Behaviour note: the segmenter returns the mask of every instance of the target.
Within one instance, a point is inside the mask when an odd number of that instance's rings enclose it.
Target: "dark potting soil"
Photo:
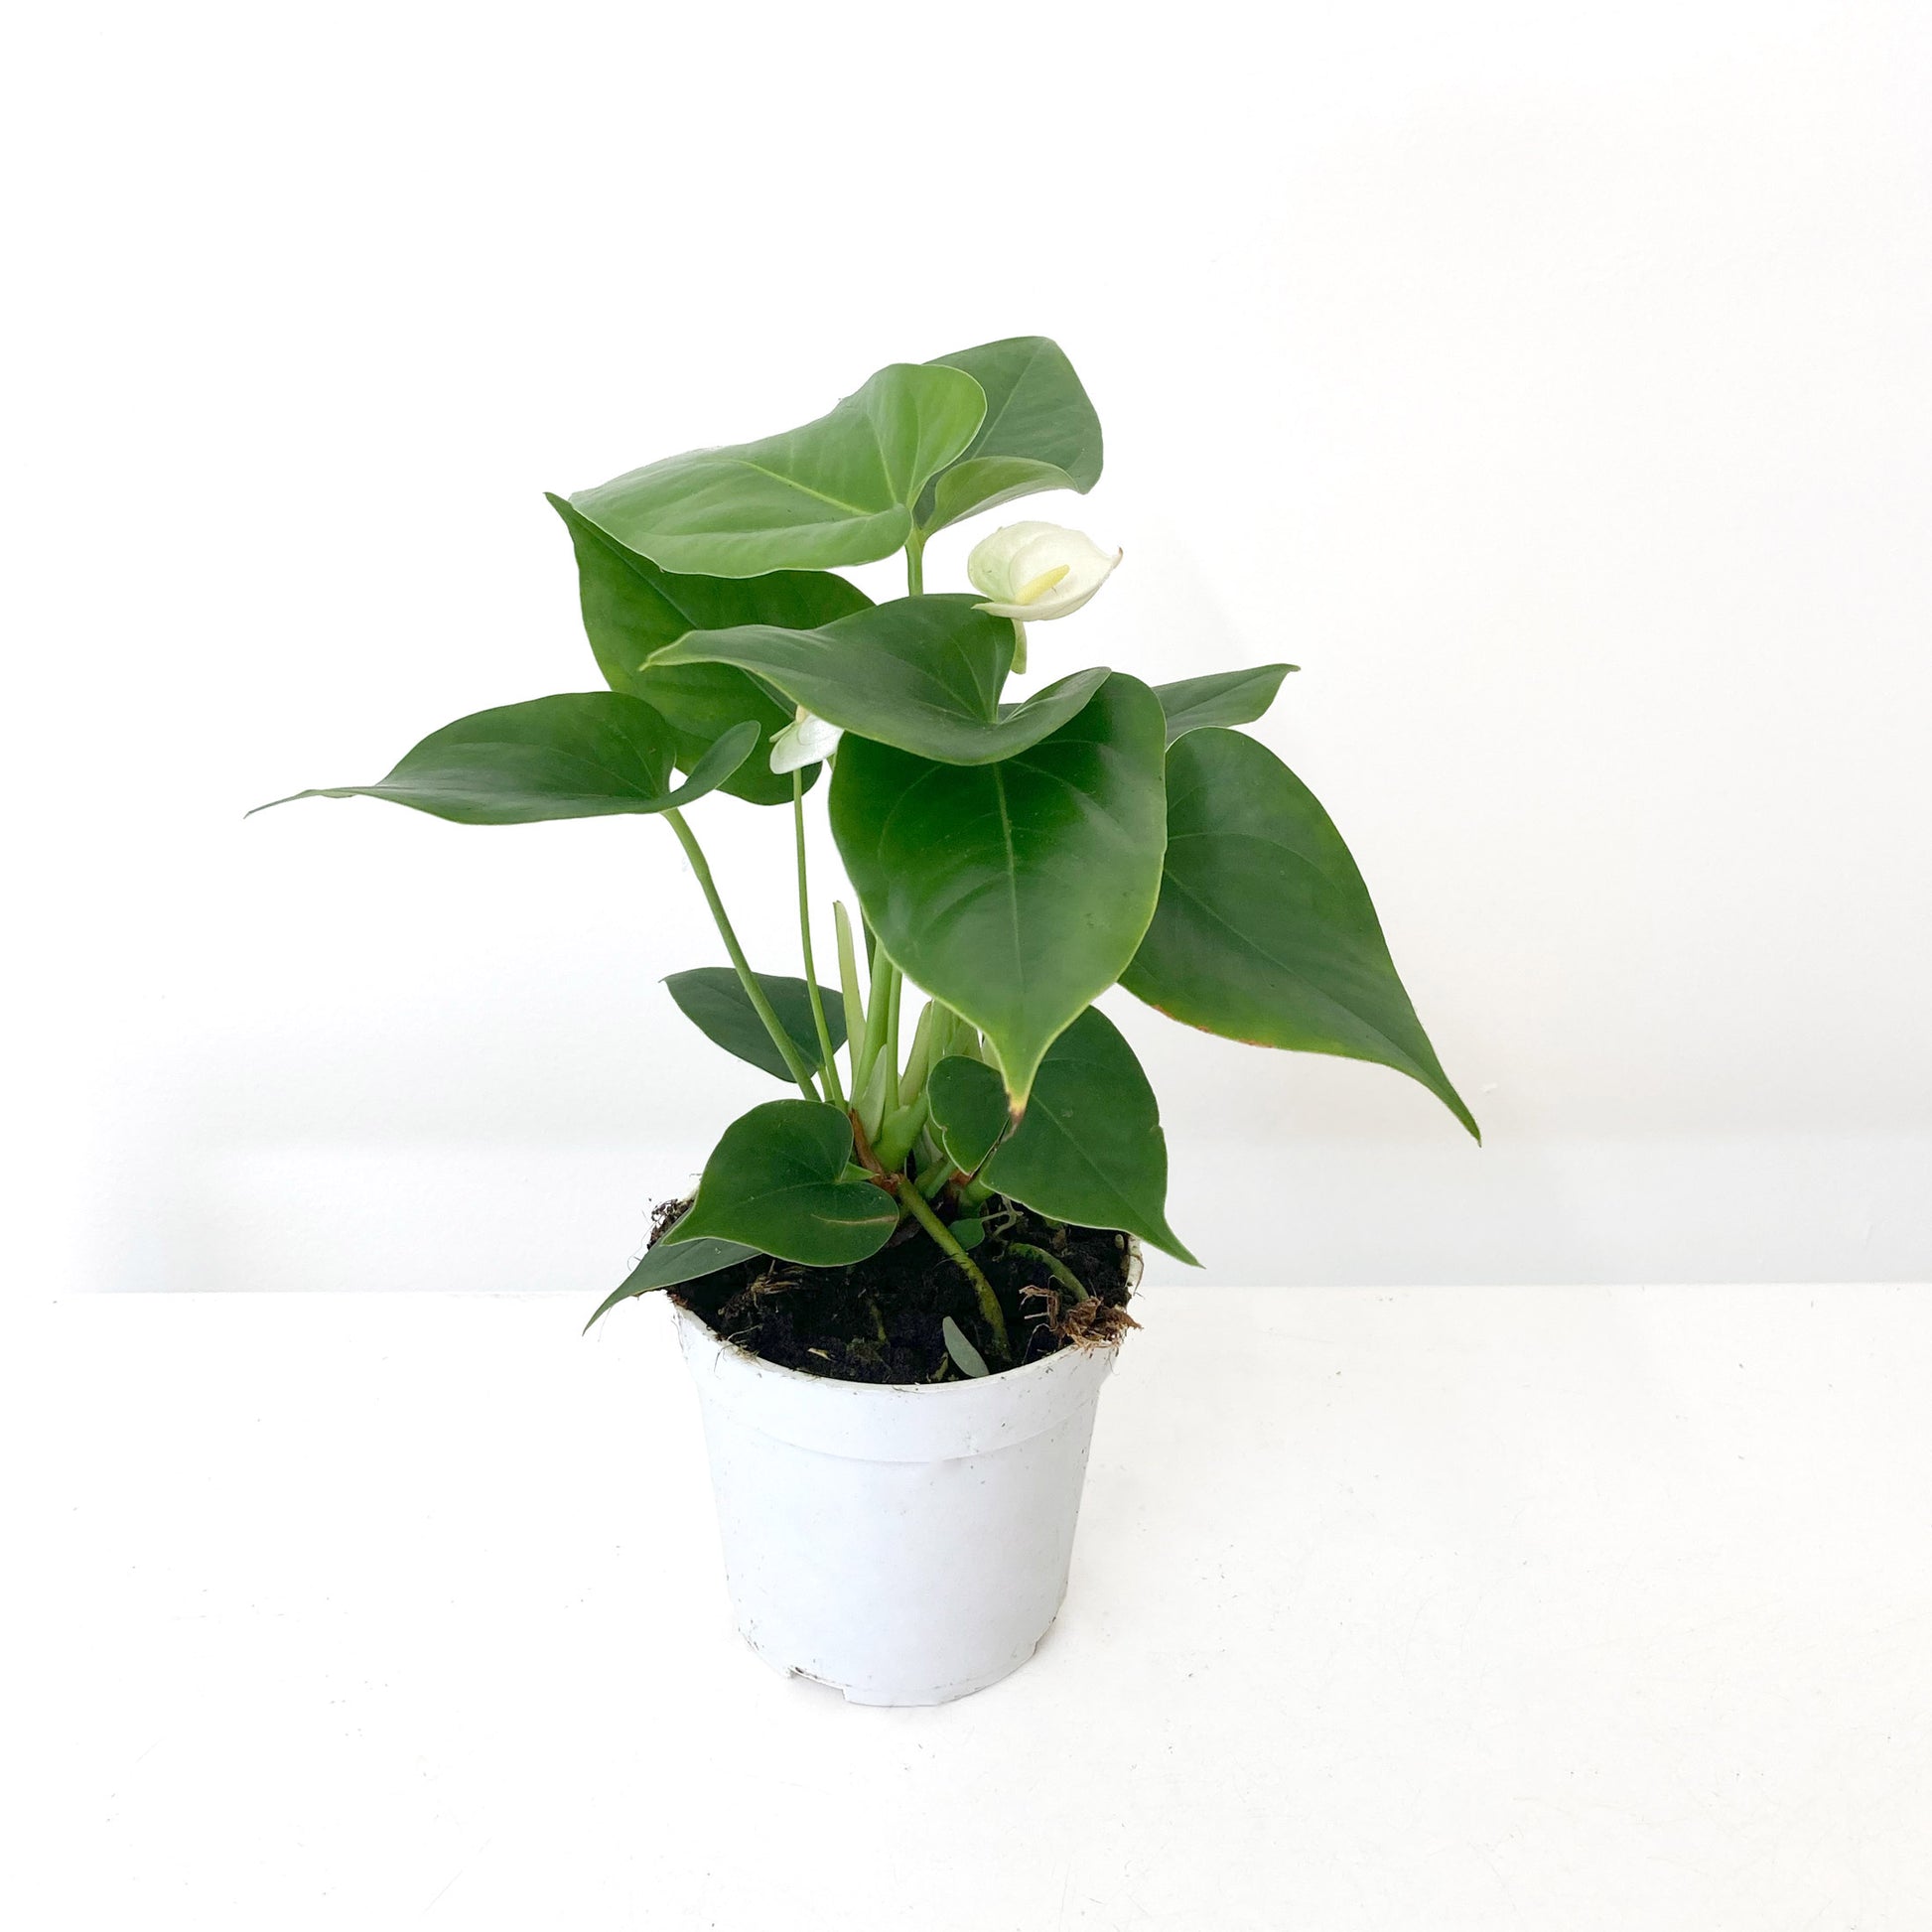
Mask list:
[[[879,1253],[846,1268],[816,1269],[760,1257],[669,1291],[673,1300],[696,1312],[719,1334],[769,1361],[804,1372],[844,1380],[906,1384],[961,1379],[943,1341],[942,1322],[949,1315],[996,1372],[1005,1365],[968,1277],[915,1223],[907,1222]],[[1065,1348],[1110,1340],[1135,1323],[1125,1310],[1138,1272],[1123,1234],[1056,1224],[996,1195],[978,1211],[988,1233],[971,1254],[999,1297],[1016,1367]],[[1053,1256],[1086,1290],[1089,1300],[1076,1302],[1038,1259],[1013,1252],[1015,1242],[1030,1245]],[[652,1245],[688,1203],[662,1203],[653,1217]]]

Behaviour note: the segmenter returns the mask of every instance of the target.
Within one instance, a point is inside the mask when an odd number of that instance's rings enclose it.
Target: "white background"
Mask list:
[[[689,1032],[656,981],[720,954],[668,833],[638,820],[473,831],[363,801],[240,813],[300,786],[371,780],[424,732],[472,709],[597,682],[578,624],[569,544],[542,499],[670,452],[778,430],[818,413],[882,363],[1037,330],[1075,357],[1107,425],[1108,472],[1092,496],[1030,503],[1127,549],[1127,564],[1088,612],[1035,634],[1041,673],[1101,660],[1155,679],[1286,656],[1304,666],[1262,732],[1327,803],[1364,868],[1421,1016],[1489,1136],[1478,1153],[1424,1091],[1381,1069],[1239,1049],[1113,1000],[1165,1100],[1176,1224],[1220,1283],[1910,1278],[1932,1262],[1932,829],[1925,764],[1932,631],[1932,66],[1915,5],[1224,7],[81,7],[39,12],[6,61],[9,830],[12,1247],[33,1282],[115,1288],[608,1288],[731,1114],[777,1091]],[[719,800],[696,818],[757,960],[792,971],[783,818]],[[954,586],[976,522],[934,544],[928,586]]]
[[[0,1794],[9,1833],[0,1905],[27,1932],[1925,1932],[1932,1883],[1931,1429],[1923,1392],[1932,1299],[1910,1286],[1324,1290],[1154,1288],[1100,1406],[1067,1604],[1033,1662],[988,1691],[939,1709],[868,1710],[759,1664],[731,1626],[691,1383],[657,1297],[580,1335],[570,1301],[554,1295],[75,1297],[0,1309],[0,1449],[62,1444],[59,1478],[29,1484],[5,1543],[23,1578],[1,1670]]]

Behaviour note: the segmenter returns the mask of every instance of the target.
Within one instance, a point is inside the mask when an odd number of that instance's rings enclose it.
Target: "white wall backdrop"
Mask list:
[[[608,1288],[735,1110],[777,1091],[691,1033],[656,982],[721,954],[671,838],[644,820],[468,830],[364,801],[240,814],[301,785],[367,781],[424,732],[472,709],[597,682],[577,621],[570,546],[543,499],[675,450],[769,432],[816,415],[880,364],[1037,330],[1073,355],[1107,424],[1108,472],[1093,495],[1029,504],[1126,547],[1126,565],[1088,612],[1036,634],[1041,673],[1101,660],[1155,679],[1286,656],[1304,665],[1261,733],[1322,796],[1362,863],[1422,1018],[1488,1134],[1479,1153],[1426,1093],[1383,1069],[1235,1048],[1112,999],[1165,1100],[1177,1226],[1219,1282],[1402,1282],[1901,1278],[1932,1275],[1932,115],[1926,9],[1875,4],[1074,6],[239,6],[44,10],[8,62],[7,608],[12,941],[9,1246],[30,1289]],[[779,821],[720,798],[697,821],[757,960],[795,971]],[[979,522],[937,540],[927,586],[953,585]]]

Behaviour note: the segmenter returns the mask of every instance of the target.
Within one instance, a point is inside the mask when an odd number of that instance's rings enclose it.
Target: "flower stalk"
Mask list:
[[[811,1071],[773,1010],[746,956],[724,906],[706,857],[680,811],[671,807],[662,814],[681,844],[703,892],[717,927],[748,998],[805,1098],[816,1102],[822,1097],[813,1083]]]
[[[840,1083],[834,1049],[814,962],[809,898],[802,774],[794,769],[792,776],[792,799],[795,840],[797,886],[802,964],[821,1056],[820,1075],[828,1102],[844,1111],[847,1102]]]

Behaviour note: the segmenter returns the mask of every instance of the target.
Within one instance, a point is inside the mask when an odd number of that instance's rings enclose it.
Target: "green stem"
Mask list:
[[[922,574],[922,556],[925,537],[915,529],[908,537],[905,547],[907,574],[907,592],[909,596],[923,595]]]
[[[703,891],[715,922],[750,1001],[805,1097],[816,1102],[822,1097],[813,1085],[808,1065],[773,1011],[747,958],[728,917],[707,861],[687,823],[677,808],[669,808],[661,814],[678,838]]]
[[[1021,1242],[1009,1242],[1006,1252],[1026,1257],[1044,1266],[1050,1274],[1071,1297],[1075,1304],[1088,1300],[1090,1294],[1065,1265],[1047,1251],[1032,1244]]]
[[[909,1179],[901,1173],[893,1175],[894,1189],[899,1199],[935,1242],[967,1276],[975,1290],[982,1314],[995,1338],[1000,1352],[1006,1360],[1011,1361],[1011,1346],[1003,1311],[990,1282]]]
[[[802,771],[793,769],[792,786],[801,948],[809,1000],[821,1054],[821,1075],[827,1100],[843,1112],[847,1103],[837,1074],[836,1061],[814,963],[809,904],[805,827],[802,799]]]

